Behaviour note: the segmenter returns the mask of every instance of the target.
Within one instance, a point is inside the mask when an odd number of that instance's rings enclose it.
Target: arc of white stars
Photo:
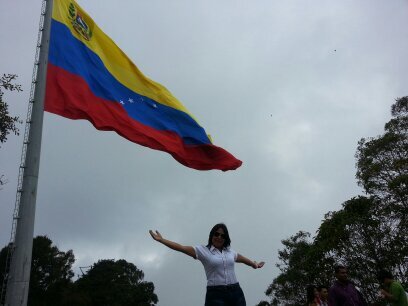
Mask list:
[[[133,98],[128,98],[127,102],[134,104],[133,103],[135,102]],[[158,108],[157,104],[153,102],[150,105],[150,103],[148,104],[154,108]],[[119,102],[121,105],[125,105],[126,103],[121,99],[120,98]],[[140,99],[140,102],[144,102],[144,98],[142,97],[138,98]]]

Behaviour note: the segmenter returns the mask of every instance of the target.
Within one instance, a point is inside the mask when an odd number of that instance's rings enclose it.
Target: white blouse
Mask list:
[[[210,249],[203,245],[199,245],[194,247],[196,255],[196,259],[200,260],[204,267],[207,279],[207,286],[212,286],[227,285],[234,284],[238,282],[234,271],[234,265],[237,258],[237,253],[229,247],[228,248],[224,248],[222,252],[213,246],[210,247]]]

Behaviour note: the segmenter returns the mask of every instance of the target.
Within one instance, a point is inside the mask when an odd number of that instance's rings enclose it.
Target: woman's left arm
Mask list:
[[[262,261],[262,262],[251,261],[251,260],[245,257],[240,254],[237,254],[237,257],[236,262],[241,263],[243,263],[249,266],[250,266],[255,269],[262,268],[264,266],[265,262]]]

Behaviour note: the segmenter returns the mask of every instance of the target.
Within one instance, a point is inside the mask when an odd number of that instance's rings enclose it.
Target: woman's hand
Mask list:
[[[192,246],[188,246],[180,245],[180,244],[169,240],[162,237],[162,235],[156,230],[155,232],[151,230],[149,230],[150,235],[151,235],[154,240],[159,242],[172,249],[183,253],[192,257],[196,260],[196,255],[195,250]]]
[[[243,263],[255,269],[262,268],[264,266],[265,262],[262,261],[262,262],[251,261],[251,260],[240,254],[237,254],[236,262],[241,263]]]
[[[163,239],[162,235],[156,230],[156,232],[155,232],[151,230],[149,230],[149,232],[153,239],[159,242],[161,242]]]
[[[262,268],[264,266],[265,262],[259,262],[259,263],[255,261],[252,262],[252,267],[255,269]]]

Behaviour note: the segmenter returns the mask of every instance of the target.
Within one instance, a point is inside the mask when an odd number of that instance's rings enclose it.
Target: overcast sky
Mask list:
[[[80,4],[147,76],[167,87],[189,110],[212,137],[215,144],[224,148],[244,162],[237,171],[199,171],[184,167],[167,154],[134,144],[111,132],[99,132],[87,121],[73,121],[49,113],[45,113],[35,227],[35,235],[47,235],[62,251],[73,250],[76,258],[75,271],[100,259],[125,259],[144,271],[146,280],[154,282],[160,306],[204,305],[206,279],[201,263],[167,248],[151,239],[147,230],[158,229],[167,238],[188,245],[206,244],[211,226],[224,221],[229,229],[234,250],[252,259],[267,261],[264,269],[254,270],[244,265],[236,265],[236,273],[245,293],[248,305],[253,305],[266,298],[264,292],[277,274],[277,250],[282,248],[280,241],[303,229],[314,234],[326,212],[340,209],[343,202],[362,193],[355,180],[355,153],[358,139],[382,134],[384,123],[390,119],[390,107],[398,97],[408,95],[408,2],[402,0],[282,1],[229,1],[145,0],[135,1],[79,0]],[[41,5],[41,1],[6,0],[1,3],[0,73],[16,73],[25,92],[5,94],[11,113],[25,119],[29,95]],[[0,149],[0,171],[9,181],[0,192],[0,246],[4,246],[9,242],[23,137],[10,135],[8,141]]]

